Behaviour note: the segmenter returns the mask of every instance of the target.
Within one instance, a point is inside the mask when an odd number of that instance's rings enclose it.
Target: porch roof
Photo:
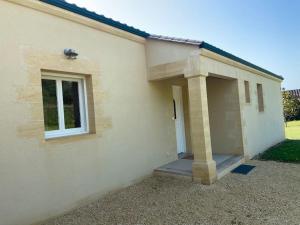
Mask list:
[[[206,49],[210,51],[237,62],[257,70],[277,78],[282,80],[285,79],[281,76],[271,72],[263,68],[249,62],[230,53],[214,46],[206,42],[197,40],[178,38],[165,36],[157,35],[151,35],[147,38],[152,39],[154,39],[164,41],[174,42],[183,44],[194,45],[199,47],[200,48]]]

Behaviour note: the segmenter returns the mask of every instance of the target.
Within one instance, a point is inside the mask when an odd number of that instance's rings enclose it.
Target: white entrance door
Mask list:
[[[185,133],[184,114],[183,106],[182,91],[182,87],[180,86],[174,86],[172,87],[173,91],[173,95],[174,113],[174,117],[176,129],[177,149],[177,154],[186,152],[186,140]]]

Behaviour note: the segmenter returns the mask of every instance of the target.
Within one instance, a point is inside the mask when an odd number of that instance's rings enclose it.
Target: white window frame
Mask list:
[[[60,75],[62,74],[43,73],[42,79],[51,80],[56,80],[56,93],[57,99],[58,117],[58,121],[59,129],[51,131],[45,131],[45,139],[49,139],[53,138],[69,136],[75,135],[84,134],[89,132],[88,113],[87,104],[86,79],[82,76]],[[79,103],[80,117],[81,127],[77,128],[72,128],[66,129],[65,127],[64,108],[62,88],[62,81],[73,81],[78,82],[78,91]]]

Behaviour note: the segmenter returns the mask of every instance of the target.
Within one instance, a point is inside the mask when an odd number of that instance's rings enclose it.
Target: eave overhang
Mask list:
[[[146,38],[150,35],[146,32],[133,27],[128,25],[104,16],[88,10],[84,8],[78,6],[74,4],[69,3],[65,1],[59,0],[38,0],[45,3],[68,11],[96,21],[105,24],[136,35],[141,37]]]
[[[236,56],[223,50],[216,47],[205,42],[202,42],[199,46],[200,49],[205,49],[210,51],[227,58],[242,64],[249,67],[257,70],[264,73],[272,76],[281,80],[283,80],[285,79],[281,76],[273,73],[269,71],[251,63]]]

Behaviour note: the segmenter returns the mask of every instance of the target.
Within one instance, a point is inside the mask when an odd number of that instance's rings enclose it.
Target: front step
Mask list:
[[[162,166],[154,170],[154,174],[159,175],[168,175],[184,177],[191,178],[192,176],[192,164],[193,160],[182,159],[178,159],[180,160],[177,160]]]
[[[244,157],[240,156],[232,156],[232,157],[226,160],[218,165],[217,166],[217,178],[219,179],[221,178],[232,171],[234,169],[240,165],[245,162],[245,161]]]
[[[175,161],[174,161],[160,167],[154,170],[153,175],[166,176],[171,176],[181,178],[185,178],[192,179],[192,164],[193,160],[187,159],[180,159]],[[234,155],[217,164],[217,178],[219,179],[221,178],[243,163],[245,162],[245,161],[244,157],[240,156],[234,156]]]
[[[192,175],[188,174],[184,174],[167,171],[155,170],[154,169],[153,174],[154,176],[169,177],[173,177],[175,178],[188,180],[192,181]]]

